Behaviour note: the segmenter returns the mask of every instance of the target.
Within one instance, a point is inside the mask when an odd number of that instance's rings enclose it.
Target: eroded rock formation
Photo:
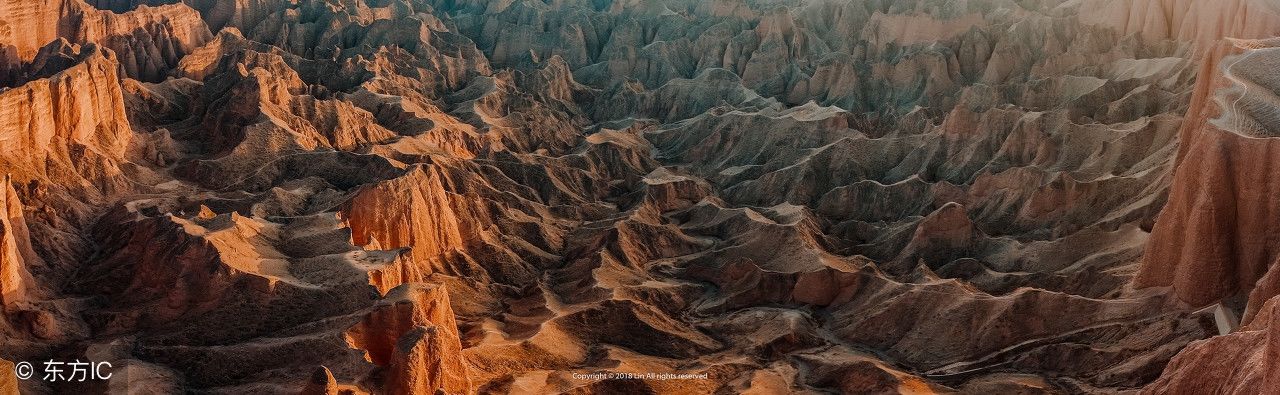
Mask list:
[[[0,220],[0,242],[2,246],[0,253],[0,307],[8,308],[26,300],[34,290],[30,288],[34,286],[28,267],[40,266],[40,259],[33,250],[23,211],[23,206],[6,175],[3,187],[0,191],[0,205],[4,213]]]
[[[1278,261],[1274,243],[1272,118],[1271,40],[1219,41],[1280,35],[1275,10],[1265,2],[926,0],[715,1],[153,0],[0,0],[4,90],[0,91],[0,208],[1,359],[77,358],[114,361],[120,374],[101,384],[0,383],[30,392],[367,393],[983,393],[1080,393],[1212,391],[1247,393],[1276,384]],[[1237,332],[1219,337],[1207,304],[1222,301],[1246,321]],[[631,379],[604,379],[603,373],[638,373]],[[691,375],[663,380],[644,373]]]
[[[79,44],[93,43],[113,50],[119,57],[121,65],[128,76],[145,80],[162,80],[181,58],[210,39],[211,34],[194,9],[181,4],[163,5],[156,7],[144,7],[121,13],[112,11],[124,11],[125,2],[99,2],[87,3],[81,0],[8,0],[0,4],[0,36],[5,45],[0,52],[0,58],[6,59],[2,84],[11,87],[14,81],[23,78],[22,68],[13,68],[14,63],[31,60],[45,44],[60,38]],[[129,0],[133,4],[144,3],[136,0]]]
[[[1151,393],[1202,392],[1238,394],[1269,392],[1280,382],[1280,349],[1276,345],[1280,335],[1275,318],[1275,305],[1280,299],[1280,260],[1273,242],[1278,205],[1271,192],[1276,174],[1270,163],[1276,158],[1277,138],[1269,130],[1275,110],[1268,98],[1280,89],[1264,69],[1278,54],[1275,39],[1223,41],[1207,55],[1187,123],[1181,131],[1183,143],[1169,203],[1157,223],[1141,269],[1134,281],[1139,286],[1168,286],[1185,302],[1198,306],[1221,303],[1242,316],[1243,326],[1234,332],[1191,344],[1170,363],[1159,380],[1145,390]]]

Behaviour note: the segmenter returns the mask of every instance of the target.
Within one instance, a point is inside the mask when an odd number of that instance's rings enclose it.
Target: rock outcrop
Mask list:
[[[316,370],[298,395],[338,395],[338,387],[335,379],[331,371],[327,368],[322,366]]]
[[[11,395],[19,394],[19,389],[18,380],[14,372],[14,363],[0,359],[0,394]]]
[[[345,335],[352,347],[365,350],[370,361],[386,369],[385,394],[447,393],[470,393],[472,388],[462,356],[460,339],[447,291],[443,286],[410,284],[395,288],[356,326],[348,330]]]
[[[69,56],[71,65],[49,76],[0,93],[0,100],[7,104],[3,115],[6,141],[12,142],[5,158],[15,170],[28,170],[36,175],[52,173],[47,167],[63,170],[76,170],[70,158],[73,145],[82,146],[92,151],[86,155],[97,156],[104,160],[121,158],[132,137],[132,131],[126,117],[116,58],[112,53],[92,44],[81,47],[55,41],[50,48],[67,49],[65,53],[55,54],[56,49],[47,52],[49,57],[61,55]],[[83,183],[100,185],[109,183],[105,176],[95,180],[86,176],[83,182],[59,182],[73,187]],[[109,177],[109,170],[89,168],[82,172],[98,171]]]
[[[134,189],[125,173],[130,169],[123,165],[134,133],[127,118],[116,59],[112,53],[93,44],[79,46],[56,40],[45,48],[37,60],[46,76],[12,89],[0,91],[0,126],[0,138],[7,147],[0,155],[0,163],[6,174],[7,186],[13,193],[6,199],[12,204],[19,202],[29,209],[8,211],[26,211],[27,225],[15,225],[8,231],[28,233],[31,240],[40,240],[33,247],[39,257],[26,259],[29,270],[44,269],[44,275],[60,276],[74,270],[81,260],[88,243],[80,234],[103,211],[99,204]]]
[[[1179,353],[1169,364],[1160,378],[1143,389],[1145,394],[1182,393],[1256,394],[1273,393],[1280,383],[1280,326],[1273,311],[1280,298],[1269,300],[1263,308],[1266,312],[1258,316],[1249,324],[1232,333],[1192,343]]]
[[[27,1],[12,0],[0,3],[0,24],[5,27],[0,33],[1,41],[7,44],[0,54],[11,67],[12,63],[31,60],[43,45],[60,38],[79,44],[93,43],[114,50],[126,74],[131,77],[150,81],[163,79],[181,58],[213,37],[195,10],[180,3],[153,7],[145,6],[117,14],[122,4],[102,4],[106,8],[100,9],[81,0],[49,0]],[[7,73],[1,80],[7,85],[21,75],[19,70],[6,67],[0,69]]]
[[[1212,393],[1235,394],[1268,393],[1280,382],[1280,349],[1275,307],[1280,295],[1280,256],[1272,240],[1279,229],[1275,225],[1280,207],[1271,196],[1277,174],[1269,163],[1277,159],[1278,137],[1269,131],[1275,107],[1269,98],[1280,89],[1265,70],[1278,54],[1275,39],[1224,41],[1207,56],[1182,135],[1182,144],[1169,203],[1157,222],[1135,284],[1139,286],[1169,286],[1184,302],[1198,306],[1221,302],[1236,314],[1242,314],[1243,326],[1233,332],[1188,345],[1166,368],[1160,379],[1144,389],[1148,393]]]
[[[26,300],[33,291],[34,284],[29,270],[30,266],[40,265],[40,259],[33,250],[23,211],[23,207],[7,175],[4,179],[4,185],[0,187],[0,207],[3,211],[3,216],[0,216],[0,308],[7,309],[11,306]]]
[[[1199,307],[1233,297],[1247,298],[1244,318],[1246,323],[1277,290],[1271,282],[1277,275],[1268,275],[1276,266],[1279,248],[1270,241],[1279,229],[1273,225],[1280,217],[1280,208],[1270,197],[1274,178],[1280,175],[1268,165],[1280,152],[1280,141],[1267,132],[1268,114],[1262,97],[1278,89],[1261,70],[1267,59],[1279,54],[1264,41],[1226,42],[1210,54],[1203,67],[1195,98],[1182,133],[1180,154],[1168,205],[1156,223],[1142,268],[1135,280],[1137,286],[1172,286],[1180,299]]]

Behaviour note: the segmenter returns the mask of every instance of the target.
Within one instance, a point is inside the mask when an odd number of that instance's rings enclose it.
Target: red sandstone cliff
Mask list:
[[[4,309],[11,305],[24,301],[32,291],[33,284],[28,267],[40,264],[40,259],[32,248],[29,233],[23,212],[23,207],[7,175],[3,179],[4,185],[0,185],[0,309]]]
[[[418,394],[442,392],[452,394],[472,393],[472,385],[467,373],[468,368],[462,357],[462,346],[447,291],[442,285],[410,284],[395,288],[358,324],[345,332],[346,339],[352,347],[365,350],[370,361],[386,370],[384,394]]]
[[[1237,295],[1249,297],[1246,321],[1278,290],[1274,285],[1259,283],[1276,264],[1280,254],[1280,245],[1273,236],[1280,231],[1280,205],[1273,197],[1280,192],[1280,166],[1271,165],[1280,159],[1280,140],[1254,125],[1270,119],[1254,117],[1266,113],[1251,111],[1258,98],[1239,96],[1241,86],[1253,87],[1264,95],[1272,82],[1256,79],[1259,70],[1249,70],[1272,55],[1273,49],[1250,49],[1267,43],[1262,41],[1223,42],[1211,51],[1202,65],[1196,92],[1182,131],[1178,162],[1168,204],[1157,221],[1135,282],[1139,286],[1172,286],[1181,299],[1198,307]],[[1266,294],[1250,295],[1256,289]]]
[[[1230,305],[1243,302],[1243,326],[1238,331],[1188,345],[1166,368],[1161,378],[1144,390],[1149,393],[1201,393],[1246,394],[1273,393],[1280,383],[1280,330],[1274,310],[1280,294],[1280,202],[1275,198],[1280,192],[1280,136],[1268,129],[1275,124],[1274,103],[1269,101],[1280,88],[1269,65],[1280,56],[1275,40],[1223,41],[1206,56],[1183,130],[1178,162],[1168,204],[1157,221],[1134,285],[1141,287],[1169,285],[1180,299],[1197,307],[1223,301]]]
[[[131,138],[132,134],[125,112],[116,57],[92,43],[83,47],[68,48],[68,56],[78,57],[78,63],[46,79],[34,81],[0,93],[0,98],[6,105],[0,115],[5,126],[4,137],[11,142],[5,158],[24,168],[41,169],[47,160],[66,167],[72,167],[66,152],[71,144],[86,146],[106,157],[121,157]]]
[[[125,72],[131,77],[149,80],[160,80],[185,55],[213,37],[195,10],[181,3],[154,7],[146,7],[122,13],[96,9],[82,0],[6,0],[0,3],[0,41],[6,44],[0,51],[0,57],[7,63],[18,61],[30,61],[43,46],[57,38],[63,38],[75,43],[94,43],[111,49],[118,54]]]

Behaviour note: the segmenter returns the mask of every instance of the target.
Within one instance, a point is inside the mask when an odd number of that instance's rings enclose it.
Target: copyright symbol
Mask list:
[[[31,378],[34,372],[33,367],[30,363],[26,362],[20,362],[15,365],[14,371],[16,376],[19,380],[25,380]]]

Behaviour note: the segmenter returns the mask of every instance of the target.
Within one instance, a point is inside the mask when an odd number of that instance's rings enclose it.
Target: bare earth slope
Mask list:
[[[0,362],[91,359],[116,364],[109,382],[55,383],[16,380],[0,365],[0,394],[14,387],[30,393],[580,393],[1192,393],[1204,389],[1245,393],[1280,386],[1280,311],[1274,170],[1275,77],[1269,77],[1280,16],[1266,1],[836,0],[489,1],[481,0],[0,0],[0,172]],[[1220,337],[1209,304],[1245,315],[1240,331]],[[601,372],[692,374],[693,378],[596,379]]]

